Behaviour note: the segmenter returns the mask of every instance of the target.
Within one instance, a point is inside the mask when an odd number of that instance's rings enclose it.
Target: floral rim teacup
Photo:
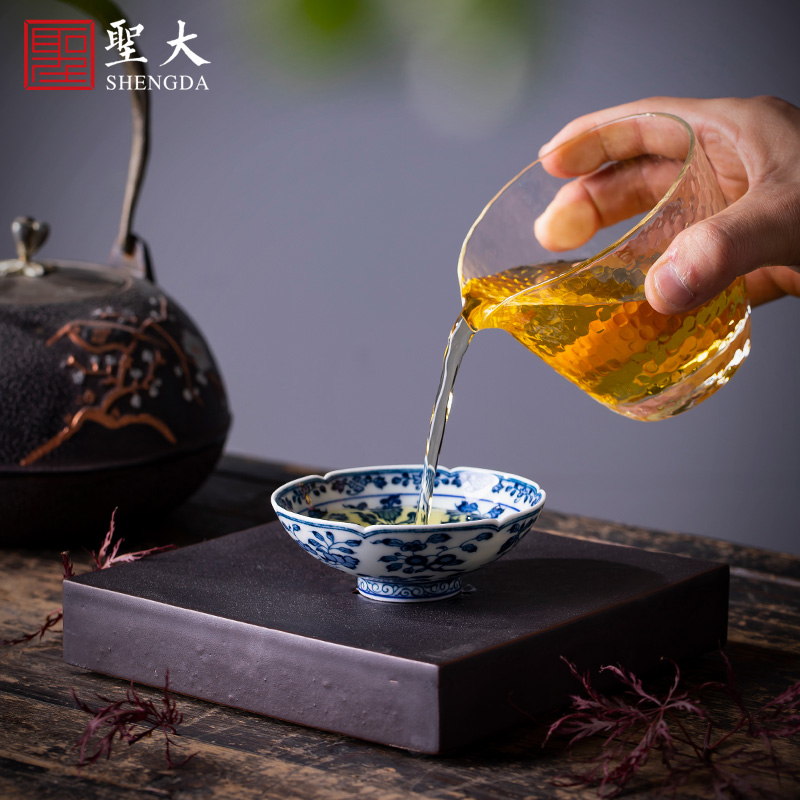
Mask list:
[[[418,602],[449,598],[461,592],[461,576],[508,553],[530,529],[544,506],[545,493],[536,483],[515,475],[474,468],[461,467],[451,470],[441,467],[437,470],[430,524],[422,526],[414,524],[422,471],[421,466],[379,466],[335,471],[322,476],[307,476],[288,483],[274,492],[270,500],[281,524],[302,548],[322,562],[357,577],[358,591],[369,599],[394,602]]]

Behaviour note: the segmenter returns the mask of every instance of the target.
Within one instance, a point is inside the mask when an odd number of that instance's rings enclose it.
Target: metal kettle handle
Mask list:
[[[132,144],[118,235],[112,246],[109,262],[111,266],[122,269],[136,277],[154,280],[154,272],[146,243],[132,232],[132,223],[148,161],[150,144],[150,112],[149,91],[130,89],[132,108]],[[112,0],[63,0],[68,4],[87,13],[96,19],[105,30],[110,30],[113,22],[126,18],[125,12]],[[138,76],[143,76],[147,86],[147,72],[143,61],[125,61],[124,67],[134,86]]]
[[[118,234],[111,251],[110,260],[111,266],[124,269],[137,277],[153,281],[154,275],[151,258],[146,243],[132,232],[132,223],[146,169],[150,146],[150,107],[149,92],[145,90],[129,89],[132,105],[132,145]],[[147,72],[143,62],[135,61],[126,61],[125,69],[135,86],[137,76],[143,76],[145,85],[147,81]]]
[[[131,89],[133,131],[131,152],[118,234],[112,246],[109,264],[127,272],[135,277],[154,280],[154,272],[146,243],[132,232],[132,222],[144,177],[149,154],[150,134],[149,91]],[[27,218],[17,218],[12,228],[17,244],[19,261],[27,265],[31,254],[43,243],[49,229],[46,224]],[[67,4],[92,16],[108,31],[116,20],[125,19],[125,14],[113,0],[62,0]],[[125,71],[135,85],[138,76],[143,76],[147,86],[147,72],[142,61],[125,61]]]

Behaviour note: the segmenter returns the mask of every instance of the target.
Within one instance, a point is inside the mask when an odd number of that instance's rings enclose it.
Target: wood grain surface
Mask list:
[[[117,699],[127,687],[124,682],[66,665],[61,658],[61,635],[50,631],[44,639],[0,650],[0,797],[4,800],[65,798],[129,800],[162,797],[181,800],[233,798],[402,800],[407,799],[596,798],[596,790],[557,787],[552,783],[576,765],[559,745],[540,746],[549,720],[535,720],[448,757],[420,756],[183,697],[177,699],[184,716],[175,756],[197,755],[181,769],[166,769],[162,739],[154,736],[130,747],[118,744],[111,759],[78,771],[75,745],[89,717],[75,707],[69,690],[94,705],[96,693]],[[729,655],[747,703],[758,706],[800,678],[800,558],[682,534],[658,532],[548,511],[540,519],[540,528],[563,534],[728,562],[732,570]],[[127,529],[122,517],[117,530],[127,538],[122,551],[163,543],[182,545],[238,530],[273,518],[268,496],[280,483],[307,472],[301,468],[227,457],[197,495],[169,518],[142,529]],[[61,565],[58,551],[0,549],[0,637],[9,638],[34,629],[61,603]],[[713,653],[682,665],[684,680],[693,684],[725,677],[721,656]],[[625,797],[655,797],[661,772],[655,757]],[[710,786],[701,779],[682,789],[681,798],[711,798]],[[770,786],[769,797],[800,797],[800,785],[786,782]],[[800,766],[800,742],[781,744],[781,755]],[[89,557],[73,550],[77,571],[89,569]],[[721,720],[736,716],[728,703],[714,710]],[[653,687],[667,687],[671,674],[651,677]],[[98,547],[105,530],[87,536],[89,544]],[[698,727],[692,731],[700,742],[704,731]]]

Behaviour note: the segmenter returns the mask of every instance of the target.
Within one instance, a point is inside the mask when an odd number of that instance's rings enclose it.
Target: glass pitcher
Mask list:
[[[690,225],[716,213],[726,206],[714,173],[689,124],[670,114],[649,113],[629,116],[595,127],[547,152],[508,183],[485,208],[465,239],[458,265],[464,316],[473,332],[485,328],[503,328],[552,367],[611,410],[638,420],[666,419],[697,404],[726,383],[750,351],[750,307],[742,277],[715,298],[690,312],[666,316],[655,311],[644,298],[645,275],[678,233]]]

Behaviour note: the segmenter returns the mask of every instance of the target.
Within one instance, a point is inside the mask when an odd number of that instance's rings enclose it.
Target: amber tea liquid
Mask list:
[[[462,288],[463,310],[450,335],[427,445],[417,524],[426,523],[434,478],[457,370],[474,332],[486,328],[502,328],[598,401],[620,414],[639,420],[665,419],[697,404],[726,383],[750,351],[749,307],[742,277],[737,280],[721,294],[697,309],[677,315],[658,314],[643,298],[643,273],[608,268],[561,279],[571,264],[556,262],[544,265],[518,267],[493,275],[469,280]]]
[[[463,288],[464,305],[462,315],[473,329],[503,328],[538,356],[601,403],[619,413],[642,421],[671,417],[711,395],[728,380],[749,351],[749,309],[742,277],[719,295],[696,310],[669,316],[656,312],[643,298],[643,289],[602,272],[551,283],[540,280],[563,268],[563,264],[535,267],[520,267],[487,277],[471,279]],[[641,299],[609,303],[610,292],[621,298],[641,295]],[[684,379],[690,374],[698,379],[688,388]],[[741,353],[730,360],[727,353],[733,347]],[[669,392],[680,382],[680,397]]]

